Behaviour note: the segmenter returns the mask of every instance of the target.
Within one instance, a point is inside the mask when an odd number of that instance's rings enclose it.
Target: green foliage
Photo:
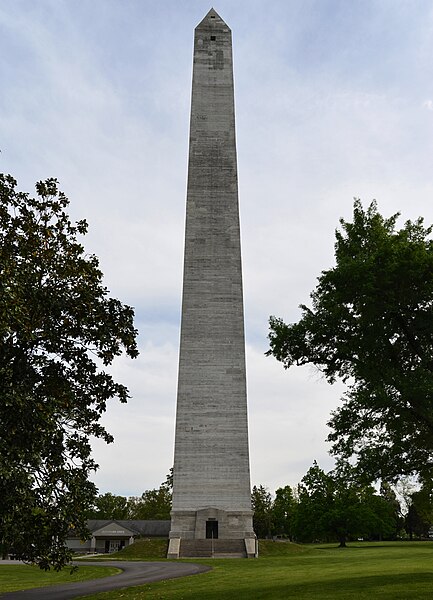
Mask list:
[[[129,499],[129,518],[142,520],[169,520],[170,516],[172,501],[172,494],[170,489],[165,485],[161,485],[159,489],[147,490],[138,498],[133,497]]]
[[[173,469],[170,469],[165,480],[158,489],[147,490],[139,497],[126,497],[115,495],[109,492],[102,495],[97,496],[94,501],[93,506],[87,513],[87,518],[92,519],[135,520],[169,520],[170,516],[172,501]]]
[[[173,468],[172,466],[169,470],[169,473],[167,474],[165,482],[161,485],[163,485],[172,490],[173,488]]]
[[[253,518],[253,524],[254,530],[258,538],[263,538],[270,537],[272,532],[272,497],[268,489],[262,485],[258,486],[254,486],[252,490],[251,500],[254,513]]]
[[[433,524],[433,485],[431,480],[424,480],[419,490],[415,491],[411,494],[409,507],[406,515],[405,522],[406,531],[411,539],[415,536],[421,538],[427,538],[429,535],[429,531]]]
[[[366,534],[370,540],[396,540],[402,524],[402,518],[396,511],[394,505],[390,503],[380,495],[376,494],[374,490],[371,486],[366,486],[360,498],[361,502],[368,511],[368,528]]]
[[[95,497],[93,508],[87,513],[88,519],[99,519],[122,520],[126,520],[130,518],[130,511],[128,499],[125,497],[113,494],[109,492]]]
[[[86,221],[71,222],[66,212],[68,200],[58,189],[56,180],[52,179],[36,184],[37,199],[16,190],[16,180],[9,176],[0,175],[0,398],[0,541],[3,553],[10,550],[23,559],[36,562],[43,568],[61,568],[70,557],[63,544],[71,527],[85,538],[85,513],[95,496],[95,487],[87,477],[97,466],[91,456],[90,435],[111,442],[112,437],[99,422],[110,398],[117,397],[124,403],[129,396],[126,387],[116,382],[100,365],[107,366],[124,350],[131,357],[137,357],[136,334],[133,324],[133,309],[108,296],[108,291],[103,285],[97,257],[86,254],[77,237],[87,232]]]
[[[333,413],[330,423],[332,431],[328,439],[333,442],[333,453],[344,458],[357,457],[359,467],[374,480],[382,478],[389,479],[408,473],[429,473],[432,467],[433,433],[433,244],[431,238],[432,227],[423,227],[423,220],[408,221],[400,231],[396,229],[397,214],[387,219],[380,215],[374,202],[365,211],[358,199],[354,206],[353,223],[340,220],[341,230],[336,232],[335,256],[337,266],[322,273],[312,295],[312,308],[302,305],[302,317],[298,323],[288,325],[273,316],[270,320],[270,352],[287,368],[293,365],[311,363],[320,369],[331,384],[339,377],[348,384],[348,390],[343,399],[343,405]]]
[[[340,462],[335,470],[326,474],[315,462],[303,478],[298,488],[298,502],[293,521],[293,533],[296,540],[303,542],[339,540],[340,547],[345,547],[347,540],[359,537],[370,539],[379,539],[392,537],[396,535],[397,525],[393,507],[383,498],[376,493],[373,487],[359,482],[352,467],[346,463]]]
[[[327,515],[332,510],[333,496],[333,486],[332,479],[314,462],[313,466],[306,473],[298,487],[298,502],[295,513],[293,523],[293,532],[295,540],[301,542],[310,542],[319,540],[328,541]]]
[[[285,487],[276,489],[275,498],[272,507],[272,531],[274,535],[285,536],[292,540],[293,536],[293,521],[297,503],[291,487],[287,485]]]
[[[389,482],[382,480],[380,487],[380,495],[387,503],[389,505],[396,520],[397,521],[401,521],[402,515],[402,511],[400,503],[398,499],[395,491]]]

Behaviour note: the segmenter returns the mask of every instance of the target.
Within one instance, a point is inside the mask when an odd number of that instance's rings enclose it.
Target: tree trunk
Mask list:
[[[346,545],[346,540],[345,536],[341,536],[343,537],[340,537],[339,542],[340,540],[339,547],[340,548],[344,548],[348,547]]]

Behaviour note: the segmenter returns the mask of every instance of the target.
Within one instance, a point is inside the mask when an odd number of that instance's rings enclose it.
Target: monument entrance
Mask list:
[[[218,521],[214,520],[210,520],[206,522],[206,538],[209,539],[218,539]]]

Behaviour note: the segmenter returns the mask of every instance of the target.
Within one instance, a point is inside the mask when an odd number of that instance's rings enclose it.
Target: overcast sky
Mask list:
[[[233,31],[241,226],[243,259],[252,483],[276,487],[297,484],[315,458],[325,470],[333,467],[326,442],[328,414],[338,405],[344,386],[329,386],[313,368],[294,368],[287,372],[272,358],[266,358],[269,314],[280,316],[290,323],[299,319],[299,303],[307,303],[321,270],[333,266],[334,232],[340,217],[351,218],[354,196],[367,204],[375,197],[383,214],[402,213],[401,223],[421,215],[433,223],[433,2],[429,0],[221,0],[213,6]],[[212,6],[207,0],[0,0],[0,171],[13,174],[22,190],[33,192],[35,181],[55,176],[71,202],[71,217],[88,219],[91,231],[84,241],[87,250],[98,255],[110,294],[135,307],[141,355],[137,360],[118,359],[112,371],[130,390],[132,398],[126,406],[112,400],[103,421],[115,438],[114,445],[95,444],[95,456],[101,467],[94,479],[101,491],[133,496],[160,485],[172,464],[182,281],[184,223],[193,38],[193,30]]]

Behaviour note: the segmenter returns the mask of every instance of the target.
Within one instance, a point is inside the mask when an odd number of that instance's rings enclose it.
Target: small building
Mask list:
[[[84,553],[110,553],[115,552],[133,543],[137,537],[159,537],[168,538],[170,527],[170,520],[90,520],[86,523],[91,535],[86,541],[81,540],[72,533],[66,542],[68,548],[75,552]]]

